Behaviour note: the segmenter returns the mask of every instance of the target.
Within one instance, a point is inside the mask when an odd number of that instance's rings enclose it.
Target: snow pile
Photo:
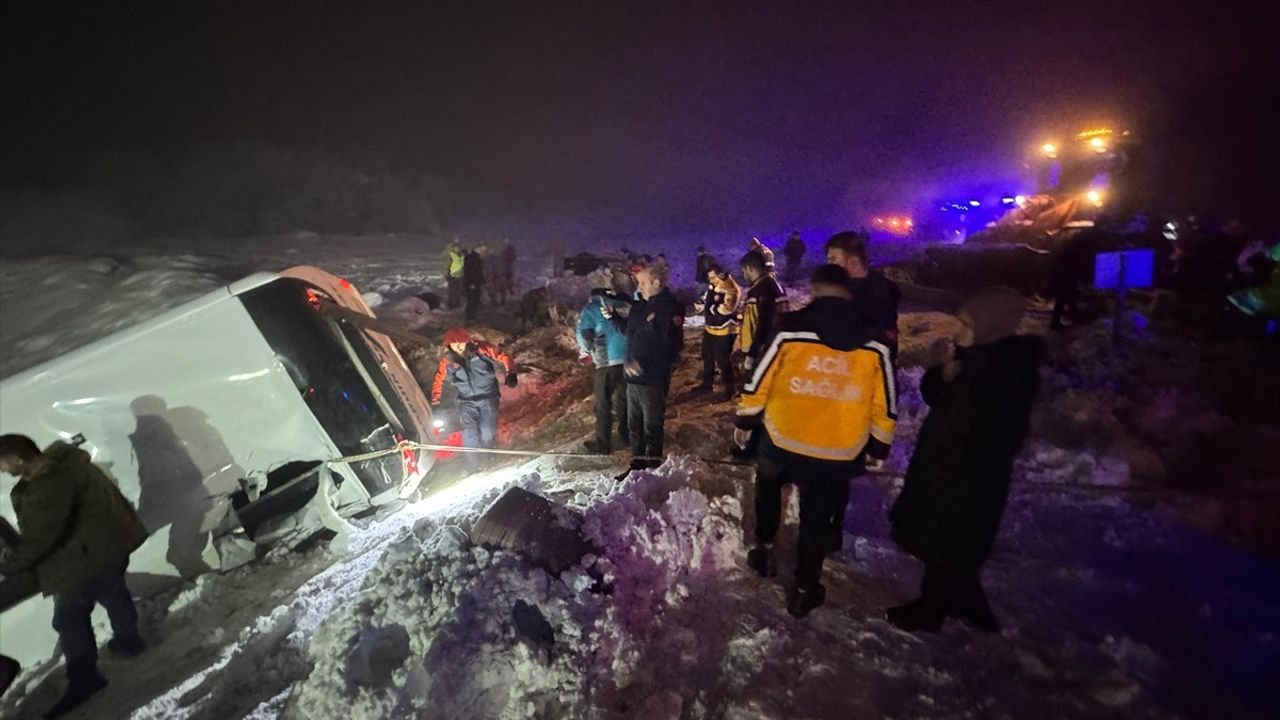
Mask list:
[[[620,485],[606,478],[576,486],[587,508],[580,520],[581,533],[599,550],[556,577],[511,553],[473,547],[459,528],[423,521],[381,556],[361,592],[319,626],[309,649],[316,667],[297,693],[296,707],[308,716],[502,718],[581,716],[616,699],[623,689],[647,684],[654,668],[689,663],[655,657],[654,637],[662,637],[668,616],[686,604],[698,584],[726,573],[741,558],[741,510],[731,485],[695,462],[672,461],[658,471],[633,473]],[[696,656],[700,650],[696,634],[681,623],[674,653]],[[647,692],[639,699],[655,708],[680,707],[680,695]],[[520,483],[537,491],[544,483],[534,475]]]

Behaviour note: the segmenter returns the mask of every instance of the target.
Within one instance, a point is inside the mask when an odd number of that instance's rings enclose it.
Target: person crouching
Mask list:
[[[462,328],[453,328],[446,332],[443,339],[446,351],[439,362],[433,382],[431,401],[433,406],[439,405],[447,388],[456,394],[464,446],[470,448],[491,448],[495,445],[498,427],[500,394],[498,376],[504,374],[507,388],[517,388],[518,379],[512,357],[485,341],[473,338],[470,332]],[[473,468],[478,465],[479,455],[472,453],[468,459]]]
[[[1027,434],[1038,383],[1038,367],[1044,344],[1039,337],[1014,335],[1025,310],[1025,299],[1012,289],[1000,288],[986,290],[964,304],[957,314],[962,326],[955,338],[955,354],[930,368],[921,381],[921,394],[931,410],[922,425],[902,490],[891,511],[892,537],[897,544],[925,564],[919,599],[887,610],[887,619],[901,629],[937,631],[947,617],[960,619],[980,629],[995,632],[999,627],[980,582],[979,571],[991,550],[1005,506],[1013,461]]]
[[[836,511],[848,500],[850,480],[863,472],[866,454],[881,458],[887,456],[896,425],[896,406],[892,364],[888,348],[878,342],[867,342],[861,330],[847,321],[853,311],[848,274],[836,265],[823,265],[812,275],[813,301],[805,308],[779,318],[777,331],[743,392],[735,423],[734,442],[743,448],[754,430],[761,430],[756,473],[756,545],[748,554],[748,564],[764,578],[776,573],[773,545],[781,518],[783,485],[796,483],[800,497],[800,522],[794,589],[788,600],[788,612],[800,619],[825,601],[825,589],[819,582]]]

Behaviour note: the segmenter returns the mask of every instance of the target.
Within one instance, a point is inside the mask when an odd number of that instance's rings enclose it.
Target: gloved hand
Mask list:
[[[593,360],[590,354],[583,353],[579,358],[579,363],[584,366],[589,367],[593,365]]]
[[[750,372],[754,369],[755,362],[753,358],[747,355],[744,360],[743,366],[745,371]]]
[[[740,449],[745,449],[750,441],[751,433],[752,431],[740,428],[735,428],[733,432],[733,443]]]
[[[515,372],[511,372],[506,375],[505,383],[508,388],[513,388],[517,387],[518,383],[518,378]]]

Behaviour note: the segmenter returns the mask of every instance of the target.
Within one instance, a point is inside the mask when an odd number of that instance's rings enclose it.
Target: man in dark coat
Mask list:
[[[633,468],[652,466],[663,456],[666,400],[671,377],[683,340],[684,315],[682,306],[668,287],[665,266],[648,266],[635,272],[638,295],[625,321],[606,307],[606,317],[626,329],[626,359],[624,372],[627,388],[628,427]]]
[[[472,248],[464,257],[463,280],[465,295],[465,317],[468,322],[472,322],[476,319],[482,300],[482,295],[485,285],[485,273],[482,247]]]
[[[789,285],[795,282],[801,267],[806,248],[799,231],[791,233],[783,248],[783,252],[787,261],[786,274],[786,281]]]
[[[1027,434],[1038,381],[1037,368],[1044,344],[1039,337],[1014,335],[1025,308],[1025,300],[1013,290],[998,288],[979,293],[957,312],[963,326],[955,339],[955,356],[929,369],[921,382],[922,395],[931,408],[921,428],[902,492],[891,511],[892,537],[903,549],[922,560],[925,566],[920,599],[888,610],[887,618],[901,629],[936,631],[947,617],[961,619],[980,629],[995,631],[999,627],[980,583],[979,572],[992,547],[1005,506],[1013,461]]]
[[[62,698],[43,717],[61,717],[108,684],[97,670],[98,653],[91,620],[94,605],[100,604],[107,610],[114,635],[107,648],[118,654],[132,656],[146,648],[138,630],[138,615],[124,577],[131,553],[142,545],[148,534],[136,511],[105,473],[90,462],[90,454],[66,443],[56,442],[42,452],[29,437],[11,434],[0,436],[0,471],[20,477],[10,494],[21,536],[0,571],[7,575],[33,572],[39,589],[54,599],[53,628],[57,630],[64,655],[68,684]]]
[[[851,290],[855,307],[864,320],[871,338],[889,347],[896,361],[898,347],[898,310],[902,292],[898,286],[878,271],[872,269],[869,263],[865,238],[857,232],[845,231],[832,236],[826,243],[827,262],[844,267],[851,277]]]
[[[706,246],[699,246],[697,249],[698,254],[696,259],[695,272],[695,282],[701,285],[708,285],[708,273],[716,263],[715,259],[707,250]]]

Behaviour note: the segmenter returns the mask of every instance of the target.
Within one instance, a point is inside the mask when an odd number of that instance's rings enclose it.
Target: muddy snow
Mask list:
[[[73,717],[88,718],[785,718],[895,717],[1074,718],[1275,717],[1273,673],[1280,664],[1280,572],[1274,546],[1275,502],[1255,493],[1277,490],[1255,460],[1229,457],[1230,477],[1185,473],[1237,436],[1267,437],[1276,419],[1239,392],[1227,371],[1204,383],[1195,366],[1223,351],[1197,347],[1192,360],[1170,352],[1184,339],[1150,337],[1122,356],[1109,349],[1106,330],[1053,339],[1032,439],[1022,455],[999,541],[983,575],[1004,630],[989,636],[952,623],[934,636],[901,633],[881,619],[884,607],[913,598],[921,568],[888,540],[887,514],[926,408],[918,395],[919,365],[953,324],[940,306],[904,313],[899,437],[884,473],[855,481],[843,550],[826,562],[827,604],[799,622],[783,609],[796,532],[794,499],[780,538],[778,579],[762,580],[745,567],[745,540],[753,526],[751,468],[726,464],[730,403],[692,399],[697,333],[691,328],[668,419],[669,458],[661,467],[616,479],[627,459],[547,457],[495,464],[469,476],[452,461],[441,462],[422,498],[362,520],[345,544],[322,542],[220,575],[211,574],[140,603],[151,648],[136,661],[103,661],[110,686]],[[303,240],[183,261],[145,255],[118,260],[35,259],[3,263],[3,297],[47,297],[41,278],[71,290],[37,323],[5,324],[5,371],[30,364],[61,345],[83,341],[74,309],[96,299],[104,306],[84,316],[101,325],[109,311],[123,323],[154,305],[150,292],[171,302],[214,286],[236,272],[305,261],[341,273],[390,304],[439,286],[438,247],[400,237],[385,244],[415,247],[417,262],[352,241],[316,261]],[[512,349],[524,369],[520,388],[504,396],[503,441],[519,447],[576,451],[590,429],[590,386],[565,325],[520,334],[497,308],[481,318],[484,334]],[[523,555],[479,546],[471,540],[478,517],[511,485],[545,496],[565,509],[559,520],[581,532],[593,549],[557,576]],[[0,704],[7,717],[29,717],[57,698],[60,677],[28,673]],[[565,284],[532,267],[521,281],[526,288],[551,284],[568,305],[589,288],[579,278]],[[432,368],[435,348],[402,348],[421,379]],[[424,334],[457,322],[457,314],[419,309]],[[1026,330],[1041,330],[1044,317],[1034,312]],[[1255,383],[1276,380],[1252,364]]]

